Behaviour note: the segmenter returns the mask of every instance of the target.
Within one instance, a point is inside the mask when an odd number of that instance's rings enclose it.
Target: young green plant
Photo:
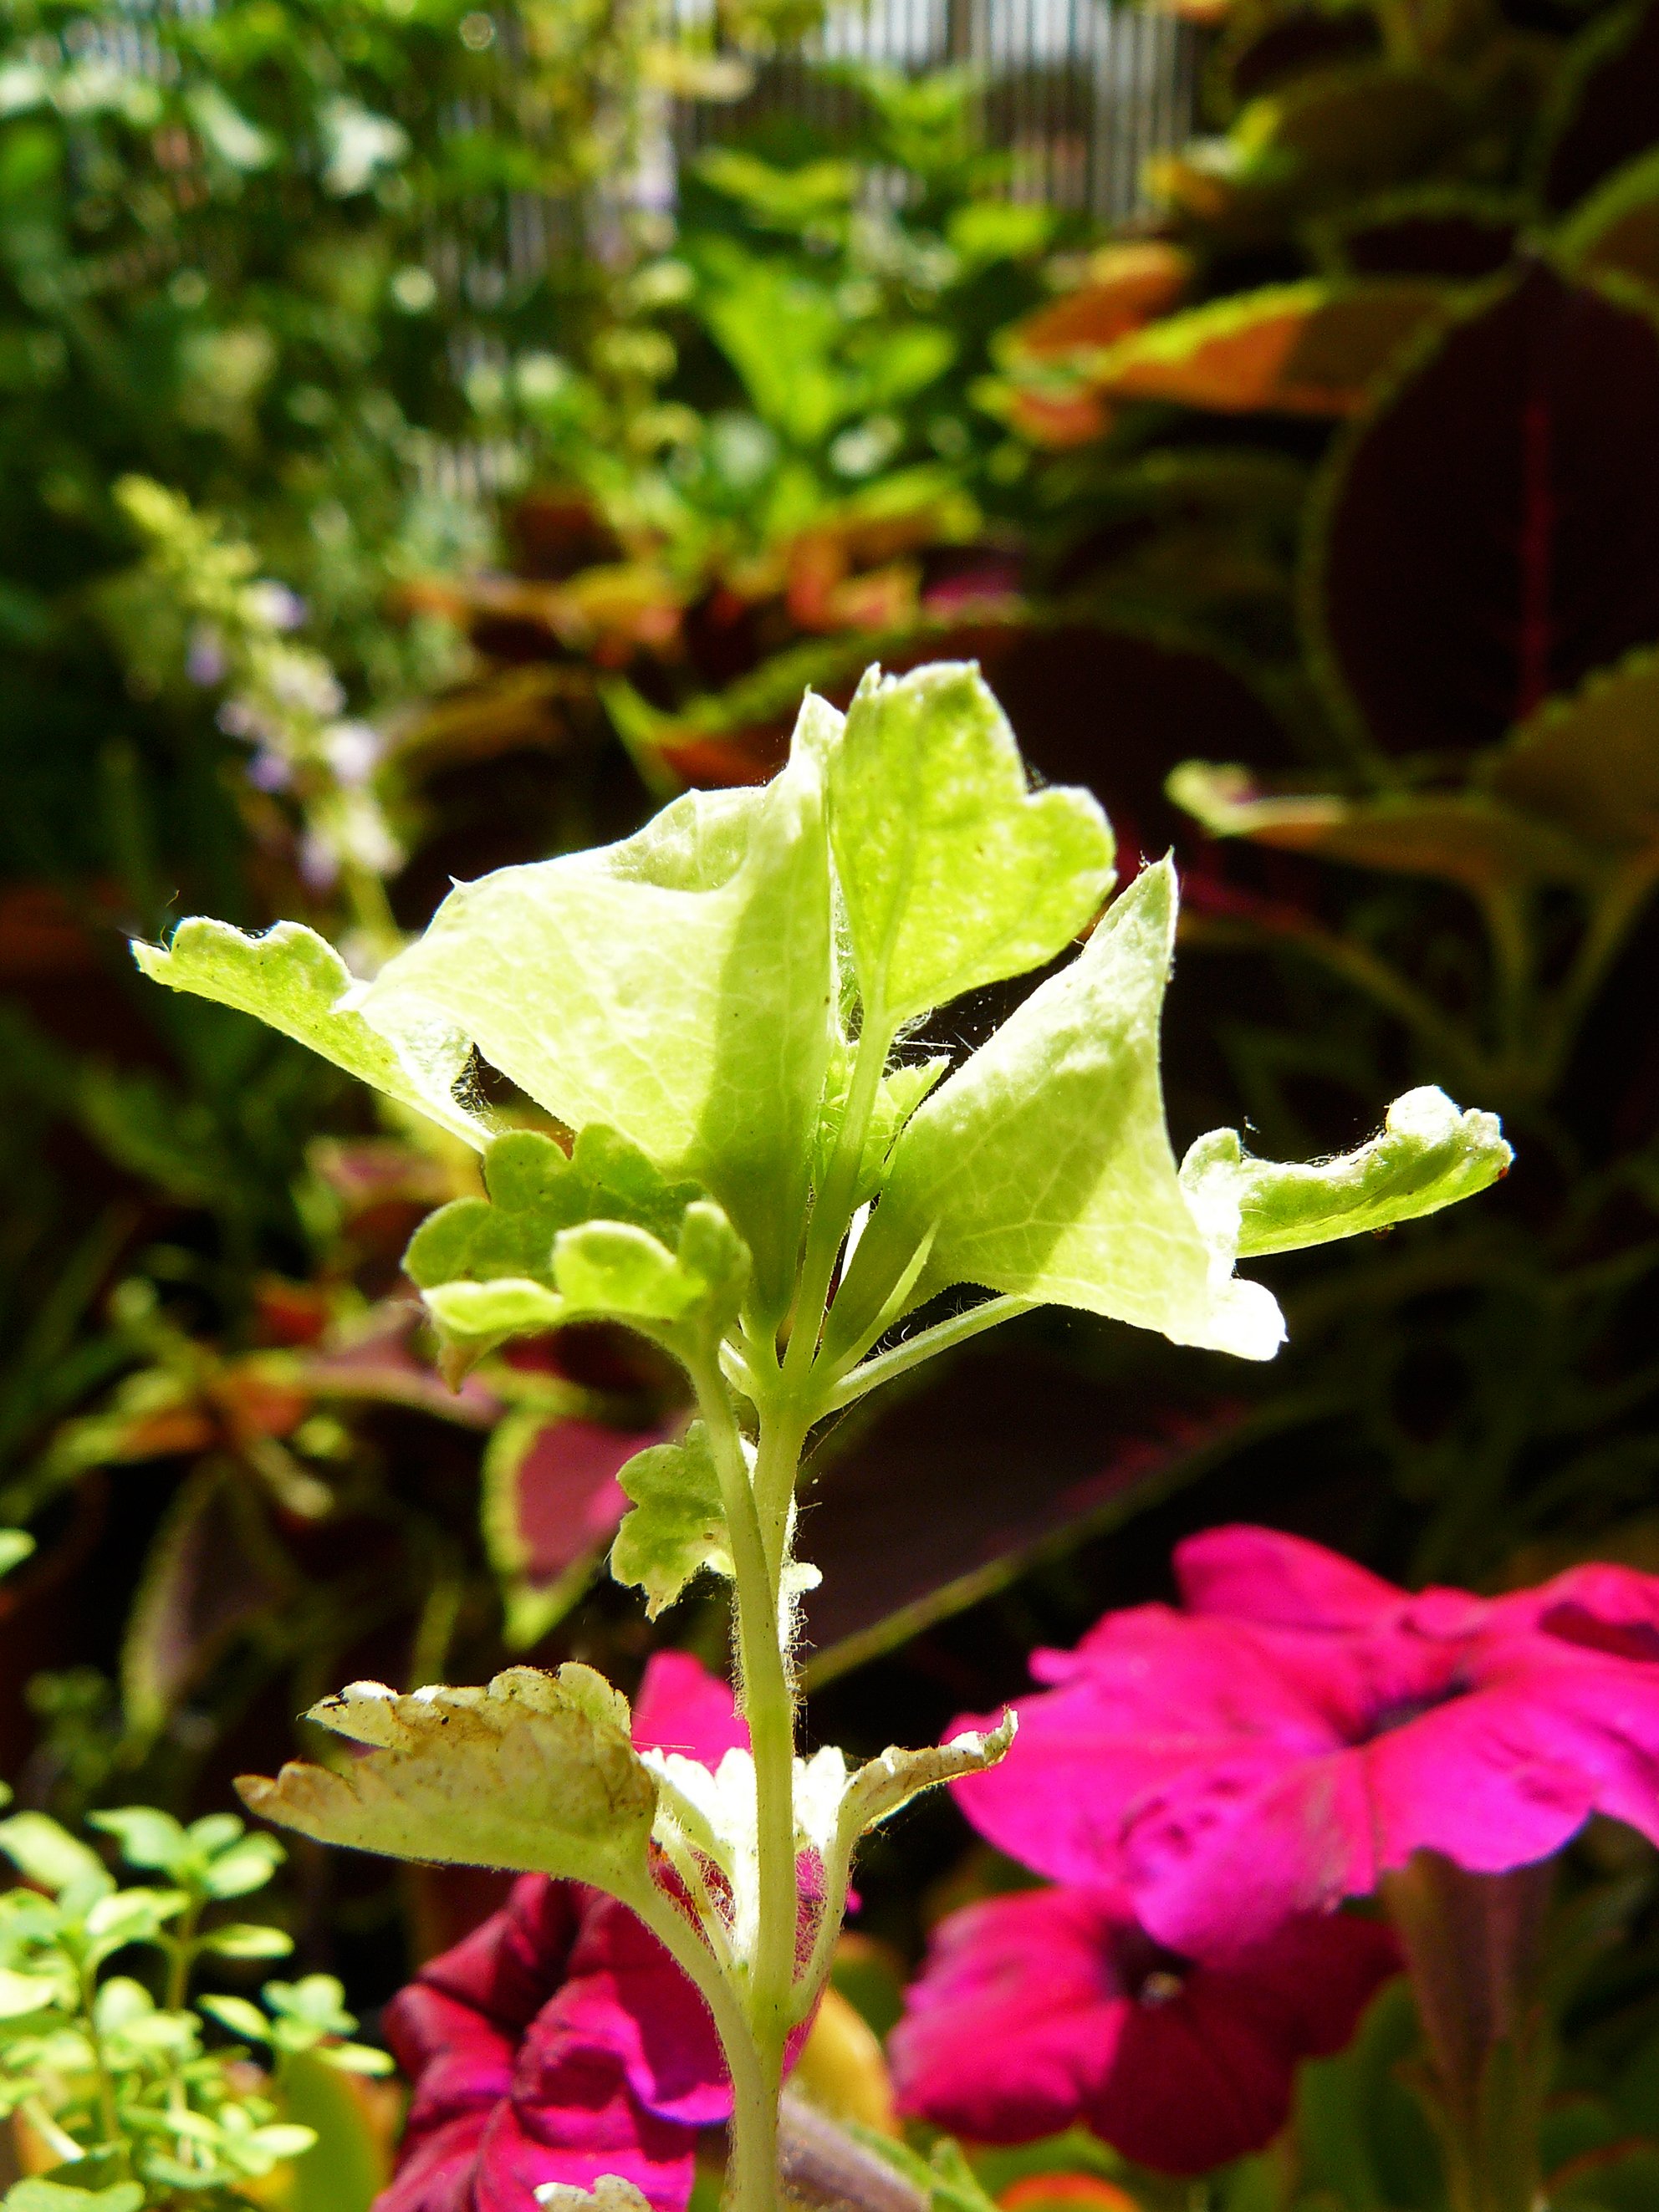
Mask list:
[[[315,1837],[413,1859],[486,1863],[591,1881],[638,1911],[704,1995],[721,2035],[735,2089],[730,2199],[743,2212],[772,2212],[778,2103],[787,2047],[824,1986],[858,1839],[922,1790],[1002,1757],[1012,1725],[923,1751],[891,1750],[851,1772],[834,1747],[797,1757],[796,1613],[815,1573],[794,1554],[796,1485],[814,1425],[874,1387],[1013,1313],[1048,1302],[1158,1330],[1178,1343],[1266,1359],[1284,1335],[1272,1294],[1235,1273],[1236,1261],[1388,1225],[1480,1189],[1510,1159],[1495,1119],[1423,1091],[1397,1101],[1372,1144],[1316,1167],[1253,1160],[1231,1130],[1204,1137],[1178,1164],[1164,1124],[1158,1042],[1178,902],[1172,865],[1147,866],[1114,902],[1113,833],[1096,800],[1077,789],[1031,790],[1011,730],[975,667],[938,664],[894,680],[870,671],[845,717],[809,695],[784,769],[765,788],[684,795],[624,843],[498,872],[452,891],[423,936],[358,985],[326,945],[290,923],[253,940],[214,921],[185,921],[167,948],[134,948],[155,980],[255,1012],[476,1146],[488,1195],[449,1205],[422,1225],[407,1255],[455,1375],[507,1337],[599,1317],[635,1328],[683,1363],[699,1415],[680,1442],[644,1451],[622,1476],[632,1502],[611,1564],[656,1615],[704,1570],[731,1582],[741,1702],[752,1745],[708,1773],[678,1756],[633,1750],[626,1701],[588,1668],[511,1669],[484,1688],[349,1686],[310,1717],[368,1750],[332,1770],[301,1764],[241,1786],[253,1809]],[[912,1048],[917,1026],[963,994],[1044,966],[1087,941],[958,1067]],[[465,1080],[471,1054],[511,1079],[571,1140],[520,1128],[496,1134]],[[958,1285],[989,1296],[932,1306]]]

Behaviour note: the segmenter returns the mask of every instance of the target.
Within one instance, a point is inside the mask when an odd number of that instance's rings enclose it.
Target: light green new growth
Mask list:
[[[139,957],[161,980],[252,1010],[483,1146],[487,1199],[458,1201],[424,1224],[407,1256],[455,1370],[506,1336],[597,1316],[627,1322],[683,1364],[699,1413],[683,1441],[641,1452],[621,1477],[631,1501],[611,1562],[656,1614],[706,1568],[729,1577],[749,1753],[729,1753],[718,1771],[629,1746],[626,1707],[584,1669],[512,1670],[483,1690],[352,1688],[312,1717],[374,1747],[338,1772],[300,1765],[244,1785],[251,1803],[313,1835],[398,1856],[536,1869],[596,1882],[633,1905],[707,1997],[734,2083],[731,2201],[744,2212],[775,2212],[778,2098],[786,2042],[823,1987],[858,1838],[920,1790],[1000,1759],[1012,1732],[880,1757],[850,1776],[838,1751],[796,1759],[795,1605],[813,1572],[793,1558],[794,1493],[808,1434],[828,1413],[1008,1314],[1042,1302],[1069,1305],[1244,1358],[1270,1357],[1284,1331],[1272,1294],[1235,1276],[1237,1256],[1323,1241],[1426,1212],[1490,1182],[1509,1159],[1494,1121],[1424,1092],[1398,1103],[1381,1138],[1346,1159],[1304,1169],[1249,1160],[1231,1131],[1200,1140],[1178,1168],[1166,1128],[1158,1054],[1178,904],[1172,867],[1152,866],[1099,918],[1113,882],[1111,830],[1086,793],[1030,790],[1012,732],[975,668],[947,665],[864,682],[846,718],[809,696],[786,769],[765,789],[686,796],[621,845],[501,872],[453,891],[425,934],[356,988],[322,945],[286,927],[256,943],[200,921]],[[1093,927],[1085,945],[952,1073],[909,1048],[906,1030],[961,993],[1046,965]],[[515,1131],[489,1141],[454,1091],[469,1049],[512,1079],[574,1142]],[[956,1285],[994,1294],[883,1351],[879,1340],[908,1314]],[[696,1925],[650,1875],[652,1845],[674,1867]],[[807,1908],[796,1872],[804,1850],[823,1868],[823,1903]]]
[[[617,1581],[638,1587],[645,1593],[647,1618],[654,1619],[677,1599],[698,1572],[709,1568],[729,1579],[734,1571],[718,1474],[704,1425],[696,1422],[680,1442],[650,1447],[635,1455],[623,1471],[620,1481],[634,1508],[623,1520],[611,1550],[611,1571]]]

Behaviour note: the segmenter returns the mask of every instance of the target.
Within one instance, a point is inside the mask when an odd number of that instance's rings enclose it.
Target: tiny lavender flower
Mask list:
[[[1408,1594],[1316,1545],[1262,1529],[1231,1527],[1192,1538],[1175,1557],[1186,1612],[1153,1604],[1105,1617],[1072,1653],[1038,1652],[1032,1672],[1051,1687],[1022,1702],[1017,1745],[1004,1767],[956,1785],[963,1810],[984,1835],[1037,1870],[1062,1881],[1121,1881],[1158,1940],[1208,1959],[1263,1938],[1291,1914],[1366,1893],[1424,1849],[1476,1874],[1498,1874],[1547,1858],[1595,1811],[1620,1819],[1659,1842],[1659,1579],[1611,1566],[1574,1570],[1535,1589],[1492,1601],[1447,1588]]]
[[[1350,1917],[1299,1916],[1255,1949],[1218,1967],[1164,1949],[1141,1928],[1126,1896],[1110,1889],[1054,1888],[998,1898],[967,1907],[943,1922],[889,2048],[900,2110],[974,2139],[1005,2142],[1037,2140],[1081,2120],[1127,2156],[1169,2173],[1192,2174],[1266,2144],[1286,2121],[1296,2061],[1337,2051],[1349,2039],[1364,2003],[1399,1963],[1386,1927]]]
[[[378,2202],[378,2212],[530,2212],[536,2186],[558,2181],[590,2189],[602,2173],[619,2174],[636,2185],[659,2212],[682,2212],[690,2195],[696,2130],[729,2118],[732,2094],[713,2025],[702,1997],[629,1908],[584,1885],[529,1875],[515,1884],[507,1905],[450,1951],[429,1962],[386,2009],[384,2027],[394,2053],[415,2087],[397,2175]],[[748,1746],[728,1688],[686,1655],[662,1654],[651,1660],[635,1709],[636,1745],[678,1752],[714,1765],[726,1749]]]

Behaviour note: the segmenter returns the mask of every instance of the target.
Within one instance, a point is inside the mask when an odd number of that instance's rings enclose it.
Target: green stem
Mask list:
[[[126,2159],[129,2149],[120,2131],[113,2080],[108,2068],[102,2037],[97,2024],[95,2008],[97,1989],[96,1967],[82,1966],[81,1972],[82,2010],[84,2027],[93,2057],[100,2124],[105,2142]]]
[[[799,1907],[793,1811],[794,1700],[780,1638],[781,1555],[775,1564],[769,1555],[739,1433],[719,1370],[711,1359],[694,1370],[694,1377],[718,1473],[732,1547],[743,1709],[750,1733],[756,1781],[757,1926],[745,1997],[751,2094],[740,2094],[735,2071],[731,2202],[738,2212],[775,2212],[776,2195],[776,2130],[786,2042],[791,2027]],[[763,1414],[763,1432],[773,1426]]]
[[[851,1404],[871,1390],[894,1379],[941,1352],[1012,1317],[1034,1310],[1034,1302],[1011,1295],[994,1297],[923,1331],[855,1368],[834,1386],[827,1396],[826,1411],[836,1411]]]
[[[775,2212],[778,2114],[781,2094],[781,2051],[778,2079],[770,2078],[738,1994],[703,1941],[672,1900],[653,1885],[648,1894],[627,1899],[702,1995],[714,2019],[732,2084],[732,2172],[727,2200],[748,2212]]]

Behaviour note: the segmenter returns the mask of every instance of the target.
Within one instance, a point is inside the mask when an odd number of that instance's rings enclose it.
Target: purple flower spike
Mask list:
[[[386,2011],[387,2040],[415,2087],[398,2170],[376,2212],[537,2212],[533,2189],[550,2181],[589,2187],[606,2172],[631,2180],[659,2212],[684,2212],[692,2189],[696,2131],[730,2116],[731,2090],[713,2026],[701,1997],[659,1942],[628,1908],[584,1885],[531,1875],[516,1882],[507,1906],[452,1949],[428,1964]],[[727,1688],[686,1655],[658,1654],[648,1664],[635,1708],[635,1742],[685,1751],[710,1763],[747,1737]]]
[[[1577,1569],[1536,1589],[1490,1601],[1453,1589],[1405,1592],[1314,1544],[1256,1528],[1207,1531],[1179,1548],[1176,1567],[1188,1611],[1152,1605],[1104,1618],[1073,1652],[1036,1654],[1032,1672],[1052,1686],[1020,1704],[1020,1736],[1003,1766],[957,1784],[959,1802],[981,1833],[1036,1869],[1066,1882],[1124,1884],[1144,1923],[1164,1942],[1210,1959],[1263,1939],[1291,1915],[1371,1892],[1381,1875],[1430,1848],[1473,1873],[1502,1873],[1557,1852],[1595,1811],[1620,1819],[1659,1842],[1659,1579],[1615,1568]]]
[[[977,2141],[1009,2143],[1039,2139],[1082,2121],[1127,2156],[1169,2173],[1192,2174],[1265,2145],[1286,2121],[1296,2061],[1341,2048],[1375,1989],[1398,1968],[1398,1955],[1386,1926],[1347,1917],[1303,1916],[1224,1966],[1205,1966],[1163,1948],[1144,1930],[1122,1893],[1058,1887],[995,1899],[968,1907],[943,1922],[889,2048],[900,2110]]]

